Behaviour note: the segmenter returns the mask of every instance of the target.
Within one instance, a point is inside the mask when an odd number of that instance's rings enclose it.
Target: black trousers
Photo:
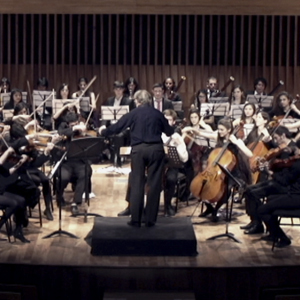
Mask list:
[[[273,180],[268,180],[270,181],[265,181],[251,186],[247,188],[244,194],[246,202],[246,212],[250,217],[252,221],[257,221],[261,222],[261,219],[258,213],[258,209],[262,204],[261,198],[262,199],[271,195],[282,194],[287,194],[288,192],[288,187],[283,186]]]
[[[162,144],[147,144],[143,143],[132,147],[131,160],[131,169],[132,169],[130,181],[131,190],[130,195],[130,203],[131,217],[133,222],[141,223],[141,221],[144,205],[144,191],[146,175],[147,170],[147,179],[146,190],[147,200],[145,210],[145,219],[146,223],[150,222],[155,223],[156,221],[159,205],[160,196],[165,153]]]
[[[298,194],[284,195],[282,194],[280,195],[273,196],[269,198],[267,203],[259,207],[258,212],[259,216],[264,222],[270,233],[273,237],[282,238],[287,237],[281,228],[280,228],[277,216],[273,216],[272,214],[274,211],[279,209],[288,210],[300,209],[300,195]]]
[[[60,202],[63,198],[63,194],[64,190],[73,177],[76,181],[73,202],[77,204],[81,204],[84,191],[85,191],[85,187],[86,175],[89,181],[92,175],[92,168],[88,163],[87,168],[87,175],[85,169],[86,165],[84,162],[77,160],[71,161],[71,160],[63,163],[61,167],[61,183],[57,182],[57,187],[58,189],[57,198]]]

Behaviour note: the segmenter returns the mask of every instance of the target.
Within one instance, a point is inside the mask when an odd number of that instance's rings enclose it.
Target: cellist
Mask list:
[[[244,143],[241,139],[237,139],[233,134],[233,128],[231,120],[228,118],[222,118],[218,123],[218,127],[217,131],[211,132],[200,131],[194,130],[194,132],[200,136],[216,140],[216,148],[222,149],[223,146],[229,142],[227,150],[234,156],[237,162],[234,167],[231,171],[232,175],[247,184],[251,184],[251,173],[248,158],[252,157],[252,152],[246,147]],[[225,191],[221,199],[216,203],[215,207],[210,203],[205,202],[207,209],[198,217],[205,217],[212,214],[212,221],[218,221],[217,212],[221,205],[227,201],[229,194]],[[228,183],[227,190],[230,191],[233,184],[229,178],[226,183]],[[211,156],[217,154],[213,151],[212,151],[209,157],[208,161],[215,159]],[[207,169],[210,167],[209,165]],[[213,182],[212,187],[213,189]]]

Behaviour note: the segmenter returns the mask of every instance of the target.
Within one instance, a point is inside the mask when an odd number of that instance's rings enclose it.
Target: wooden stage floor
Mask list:
[[[77,235],[80,239],[75,239],[64,236],[58,236],[43,240],[44,236],[58,229],[58,211],[55,201],[54,221],[43,220],[43,227],[40,227],[35,218],[31,219],[28,228],[24,229],[25,236],[30,240],[31,244],[24,244],[18,241],[10,244],[6,241],[0,241],[1,282],[5,283],[32,284],[38,287],[40,299],[59,299],[61,296],[50,297],[51,293],[45,293],[40,286],[39,279],[43,278],[46,290],[56,289],[66,298],[64,288],[70,292],[70,283],[74,291],[78,277],[89,278],[88,283],[81,283],[84,287],[92,289],[93,282],[97,277],[97,289],[111,291],[126,290],[124,291],[143,290],[194,291],[197,299],[259,299],[262,287],[275,286],[299,286],[300,280],[294,273],[299,271],[300,259],[300,239],[299,234],[300,226],[284,226],[285,233],[292,237],[292,245],[284,249],[277,249],[271,252],[271,244],[260,240],[260,235],[246,236],[238,227],[248,222],[248,217],[244,213],[243,205],[234,205],[235,216],[229,226],[229,230],[242,243],[237,243],[228,238],[206,241],[209,237],[226,232],[224,220],[214,224],[208,219],[198,218],[200,211],[200,205],[196,210],[195,215],[192,219],[197,240],[198,255],[194,257],[176,257],[94,256],[90,254],[91,249],[85,239],[93,227],[94,218],[90,216],[85,224],[83,217],[70,218],[70,205],[62,210],[62,229]],[[97,197],[91,199],[89,211],[107,217],[116,217],[118,213],[126,207],[125,198],[129,166],[125,165],[123,169],[127,174],[108,172],[106,164],[93,165],[93,191]],[[185,203],[179,202],[179,211],[174,218],[187,218],[193,213],[198,205],[197,201],[191,201],[187,207]],[[48,281],[48,276],[64,281],[64,287],[57,289],[58,281],[54,287]],[[78,299],[95,299],[87,294],[83,297],[78,287]],[[65,196],[67,201],[71,201],[72,193],[68,186]],[[163,211],[163,204],[161,200],[160,215]],[[66,277],[73,282],[66,284]],[[37,208],[32,213],[37,217]],[[3,230],[0,237],[5,237]]]

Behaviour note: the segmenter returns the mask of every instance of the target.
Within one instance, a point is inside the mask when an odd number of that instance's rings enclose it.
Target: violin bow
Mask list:
[[[86,127],[88,123],[90,118],[93,111],[93,109],[91,109],[88,117],[85,123],[85,125]],[[95,105],[97,102],[100,94],[98,94],[95,100]]]
[[[41,102],[41,103],[30,115],[31,118],[39,108],[43,105],[44,105],[44,103],[50,99],[52,97],[54,97],[54,90],[45,100]]]

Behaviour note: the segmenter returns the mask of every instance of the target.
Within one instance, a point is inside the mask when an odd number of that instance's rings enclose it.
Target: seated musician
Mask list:
[[[5,77],[3,77],[0,82],[0,93],[9,93],[10,91],[10,81]]]
[[[295,156],[292,157],[288,160],[283,161],[281,167],[279,164],[278,166],[284,169],[278,173],[274,173],[270,172],[273,179],[283,186],[289,187],[287,193],[276,194],[275,191],[268,199],[267,203],[262,205],[258,209],[258,214],[260,218],[265,224],[270,234],[260,238],[266,241],[276,241],[275,246],[281,248],[291,245],[291,240],[287,237],[283,230],[280,228],[277,216],[273,216],[272,213],[277,210],[291,210],[300,209],[300,202],[299,198],[300,190],[300,141],[296,141],[296,147],[294,153]],[[279,159],[277,163],[281,163]]]
[[[189,196],[189,186],[191,181],[193,177],[193,172],[192,163],[189,158],[189,154],[186,146],[183,139],[179,133],[175,129],[175,133],[170,137],[169,137],[162,133],[162,139],[165,146],[172,146],[176,147],[177,152],[182,163],[182,168],[168,167],[168,161],[164,179],[165,183],[164,190],[165,196],[164,200],[165,212],[165,216],[175,216],[175,211],[171,204],[171,201],[174,195],[178,174],[180,172],[185,174],[187,179],[186,188],[183,193],[183,197],[182,201],[186,201]],[[165,110],[164,113],[165,118],[167,119],[170,126],[175,127],[177,115],[174,110]]]
[[[99,113],[97,109],[97,105],[95,96],[94,92],[90,91],[89,89],[85,91],[86,88],[88,84],[88,79],[84,77],[80,77],[78,81],[78,85],[79,91],[76,92],[72,94],[72,98],[75,99],[81,97],[88,97],[89,99],[90,106],[93,111],[89,122],[90,126],[94,129],[99,127],[100,125],[99,117]],[[82,111],[80,112],[84,119],[87,120],[89,113],[90,112],[86,112]]]
[[[233,128],[232,123],[229,118],[222,118],[218,123],[218,130],[213,132],[204,131],[198,130],[193,129],[194,133],[200,136],[211,139],[216,140],[216,148],[221,148],[229,142],[227,150],[228,150],[236,157],[237,161],[234,168],[231,172],[234,177],[242,184],[244,183],[249,184],[252,182],[251,173],[248,158],[252,157],[252,152],[246,147],[244,143],[241,139],[237,139],[233,134]],[[205,217],[212,214],[212,221],[218,221],[217,212],[220,207],[228,200],[228,193],[234,185],[234,183],[231,178],[227,178],[227,189],[224,194],[218,202],[217,200],[215,207],[209,202],[204,202],[207,207],[206,211],[199,215],[201,217]],[[207,169],[209,169],[211,161],[215,158],[210,156],[215,155],[214,151],[212,151],[208,159],[208,165]],[[200,195],[193,195],[201,198],[201,192]],[[204,201],[209,199],[200,199]],[[202,172],[205,173],[206,169]]]
[[[28,218],[26,216],[26,201],[24,197],[15,193],[12,188],[9,192],[8,188],[15,185],[18,179],[17,169],[25,162],[27,158],[25,155],[19,158],[18,162],[8,165],[6,162],[10,155],[15,154],[14,148],[10,147],[0,156],[0,204],[2,208],[5,208],[5,216],[0,218],[0,228],[9,220],[12,215],[15,216],[14,220],[16,224],[15,228],[12,233],[14,237],[24,243],[30,243],[30,241],[24,237],[23,230],[23,226],[27,226],[28,222]]]
[[[201,112],[201,104],[204,103],[208,103],[207,90],[205,89],[201,89],[197,91],[196,96],[194,102],[195,103],[191,105],[191,110],[196,109],[194,108],[198,109],[199,112]],[[210,126],[214,126],[215,124],[214,116],[213,115],[205,117],[204,122],[210,125]]]
[[[152,101],[152,106],[162,112],[167,109],[174,109],[172,102],[172,101],[169,100],[164,98],[164,94],[163,85],[159,83],[155,83],[152,87],[152,92],[153,96]]]
[[[132,77],[130,77],[125,81],[124,86],[125,88],[124,92],[124,96],[128,98],[130,100],[134,100],[133,97],[134,93],[140,89],[139,84],[136,78]],[[131,105],[134,105],[134,101],[133,104]]]
[[[116,135],[111,138],[111,142],[109,150],[111,155],[111,162],[116,164],[117,167],[121,167],[121,157],[119,151],[120,151],[120,147],[129,145],[130,141],[129,131],[126,130]],[[125,88],[123,82],[115,81],[113,87],[114,96],[108,98],[104,105],[107,106],[129,106],[129,111],[135,108],[134,100],[131,100],[125,96],[124,97],[124,92]],[[109,126],[117,121],[113,120],[111,122],[107,121],[102,121],[102,125]]]
[[[244,226],[241,226],[241,229],[245,229],[244,234],[252,234],[263,233],[264,229],[261,218],[258,213],[258,209],[262,204],[262,200],[266,197],[276,194],[287,194],[289,191],[289,187],[284,184],[283,185],[282,176],[286,171],[284,170],[275,170],[271,180],[264,181],[254,185],[250,186],[245,190],[244,195],[246,202],[246,212],[250,218],[250,223]],[[287,128],[280,126],[274,134],[273,139],[277,146],[276,150],[271,150],[270,155],[265,155],[266,159],[268,156],[274,158],[274,155],[278,153],[277,158],[282,159],[287,158],[295,153],[293,150],[296,145],[290,138],[290,134]]]
[[[231,93],[229,99],[230,106],[231,105],[237,105],[244,104],[246,101],[246,97],[245,92],[242,86],[241,85],[237,85],[232,88]]]
[[[22,91],[18,89],[13,89],[11,93],[9,102],[8,102],[5,104],[3,109],[8,110],[13,110],[18,103],[23,102],[22,99]]]
[[[246,95],[255,95],[259,96],[266,95],[265,89],[266,90],[268,84],[267,81],[264,77],[259,77],[254,80],[254,90],[250,91],[247,91]]]
[[[74,194],[73,201],[71,205],[71,213],[75,215],[79,213],[78,205],[82,205],[82,199],[85,187],[85,182],[86,178],[85,167],[86,166],[85,161],[78,159],[67,159],[62,162],[61,167],[61,182],[58,186],[60,187],[57,193],[57,201],[59,205],[65,205],[65,201],[63,195],[64,191],[66,187],[74,178],[76,182]],[[77,135],[84,135],[86,131],[86,127],[83,123],[79,123],[78,117],[75,113],[71,112],[65,116],[65,122],[61,123],[58,129],[59,134],[67,137],[67,140],[61,142],[61,146],[64,146],[67,150],[73,137]],[[87,174],[89,181],[91,181],[92,169],[90,165],[88,165]],[[56,156],[57,162],[63,154],[61,151],[57,151]]]
[[[193,129],[198,130],[203,129],[212,132],[211,127],[203,121],[204,118],[200,116],[198,109],[191,109],[188,120],[189,120],[189,126],[184,127],[182,130],[182,134],[188,148],[191,154],[193,164],[194,172],[194,176],[200,172],[205,169],[207,160],[210,150],[209,140],[207,140],[207,145],[202,145],[198,137],[193,134]]]
[[[181,101],[182,103],[182,98],[178,92],[175,92],[176,84],[174,79],[170,77],[167,77],[163,82],[164,98],[173,101]]]
[[[226,93],[219,90],[218,89],[218,81],[216,77],[215,76],[211,76],[207,79],[207,83],[206,87],[208,99],[210,99],[212,97],[225,97],[226,95]]]
[[[279,94],[278,95],[276,99],[272,109],[269,113],[269,114],[271,118],[277,117],[277,119],[280,119],[284,117],[295,118],[300,118],[300,111],[293,102],[293,100],[292,96],[288,93],[284,91]],[[286,116],[287,112],[289,114]]]

